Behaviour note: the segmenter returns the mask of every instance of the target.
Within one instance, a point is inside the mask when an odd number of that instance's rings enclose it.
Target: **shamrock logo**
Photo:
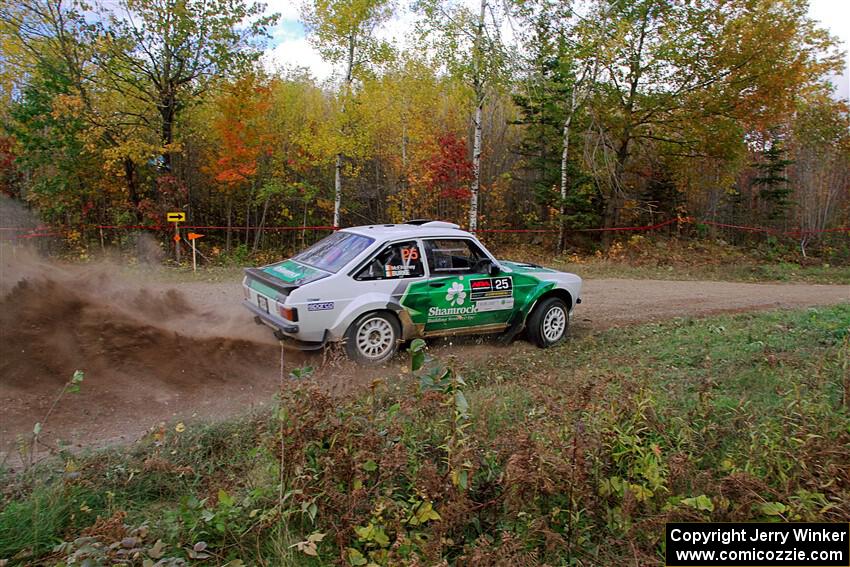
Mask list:
[[[462,284],[458,282],[454,282],[449,289],[445,299],[452,305],[463,305],[465,299],[467,295]]]

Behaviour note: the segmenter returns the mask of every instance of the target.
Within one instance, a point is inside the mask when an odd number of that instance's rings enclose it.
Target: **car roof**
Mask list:
[[[411,221],[412,223],[385,224],[367,225],[341,229],[345,232],[349,232],[371,237],[377,240],[385,240],[399,238],[456,237],[463,237],[468,238],[472,236],[469,232],[460,230],[458,225],[440,221]]]

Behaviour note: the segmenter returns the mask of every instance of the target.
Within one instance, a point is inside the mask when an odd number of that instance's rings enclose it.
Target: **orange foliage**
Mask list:
[[[246,182],[257,174],[260,160],[272,154],[274,138],[268,131],[265,118],[271,108],[271,91],[267,86],[257,83],[256,78],[249,76],[236,81],[228,91],[217,102],[218,111],[211,125],[218,143],[213,152],[207,171],[225,187],[234,188]]]

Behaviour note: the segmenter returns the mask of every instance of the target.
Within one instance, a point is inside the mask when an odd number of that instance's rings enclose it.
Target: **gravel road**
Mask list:
[[[78,368],[86,371],[82,394],[63,399],[46,424],[43,435],[50,443],[58,437],[77,447],[131,441],[162,421],[217,419],[270,403],[278,385],[280,351],[268,328],[256,326],[240,304],[242,294],[239,282],[158,284],[117,281],[107,274],[95,279],[71,273],[60,276],[26,273],[27,286],[6,287],[0,308],[0,462],[6,452],[10,463],[18,458],[13,454],[16,437],[31,435],[34,422],[41,421],[63,383]],[[785,309],[850,302],[850,286],[607,279],[586,281],[582,304],[577,307],[573,320],[573,335],[582,336],[611,327],[673,318],[770,309]],[[321,355],[286,354],[291,364],[305,363],[321,367],[319,379],[333,391],[345,391],[370,381],[377,371],[359,369],[347,362],[329,362]],[[466,349],[470,356],[534,347],[520,341],[503,348],[485,339],[437,348]],[[402,362],[398,360],[393,368],[382,371],[395,374]],[[82,282],[95,282],[87,288]]]

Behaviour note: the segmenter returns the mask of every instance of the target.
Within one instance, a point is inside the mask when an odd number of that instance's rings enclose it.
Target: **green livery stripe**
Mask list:
[[[278,279],[290,284],[302,285],[328,276],[324,272],[299,263],[292,260],[285,260],[262,268],[263,272]]]
[[[526,296],[526,303],[521,308],[521,310],[526,311],[531,308],[532,304],[538,300],[541,296],[555,287],[555,282],[540,281],[536,287]]]
[[[425,332],[430,333],[464,328],[506,325],[518,312],[525,316],[529,308],[538,297],[555,286],[554,282],[548,282],[523,271],[516,270],[493,276],[482,274],[466,274],[432,278],[428,280],[411,284],[405,291],[400,301],[415,324],[424,326]]]

